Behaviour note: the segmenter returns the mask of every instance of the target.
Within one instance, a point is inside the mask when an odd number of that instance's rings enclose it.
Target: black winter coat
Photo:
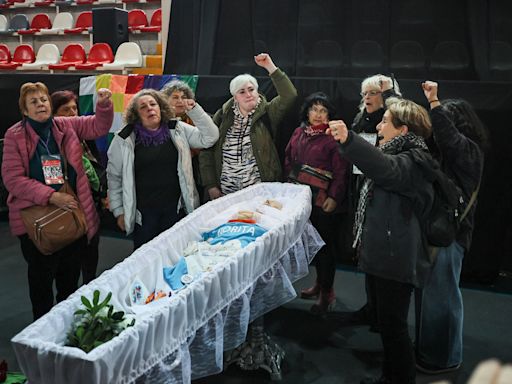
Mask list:
[[[385,154],[379,149],[371,145],[351,131],[345,144],[340,144],[340,152],[364,172],[365,176],[373,180],[373,188],[370,192],[359,250],[359,268],[369,274],[421,287],[429,277],[431,266],[428,257],[427,242],[421,230],[416,212],[427,213],[432,205],[434,194],[432,186],[423,175],[422,166],[432,166],[434,161],[427,150],[407,144],[400,153],[395,155]]]
[[[481,179],[484,165],[484,156],[478,144],[461,133],[454,125],[450,119],[446,110],[441,106],[435,108],[430,111],[434,140],[437,147],[432,151],[434,154],[438,153],[438,159],[441,165],[442,170],[461,188],[465,202],[468,203],[472,194],[476,189]],[[466,251],[469,250],[472,238],[472,233],[474,225],[474,216],[476,208],[476,200],[468,214],[461,224],[456,240]]]

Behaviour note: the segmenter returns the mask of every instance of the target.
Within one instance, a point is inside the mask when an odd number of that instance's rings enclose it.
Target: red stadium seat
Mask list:
[[[161,32],[162,18],[161,11],[162,13],[161,8],[156,10],[153,14],[151,18],[150,25],[147,27],[141,27],[139,30],[142,32]]]
[[[42,7],[49,6],[55,2],[55,0],[43,0],[41,1],[36,1],[34,4],[34,6],[38,7]]]
[[[106,43],[95,43],[91,48],[86,62],[82,64],[75,65],[75,69],[80,70],[93,70],[101,66],[105,63],[111,63],[114,59],[114,55],[110,46]]]
[[[11,61],[11,54],[8,46],[4,44],[0,44],[0,64],[10,63]]]
[[[128,27],[131,32],[140,30],[140,28],[148,26],[148,22],[146,14],[143,10],[139,9],[134,9],[129,11],[128,16]]]
[[[76,5],[80,5],[91,4],[96,0],[76,0]]]
[[[75,66],[79,64],[83,64],[86,60],[86,54],[84,49],[81,44],[70,44],[65,47],[61,58],[60,62],[56,64],[51,64],[47,67],[51,70],[66,70],[70,67]]]
[[[92,11],[84,11],[79,14],[76,20],[74,28],[66,29],[64,31],[65,34],[79,34],[92,28]]]
[[[34,34],[42,29],[48,29],[52,28],[52,23],[48,15],[43,13],[39,13],[41,14],[36,14],[32,20],[31,24],[29,29],[25,30],[17,30],[18,34],[23,35],[27,35]]]
[[[14,70],[20,66],[24,63],[33,63],[35,60],[35,54],[33,49],[30,45],[26,44],[20,44],[15,50],[12,59],[10,63],[0,64],[0,69]]]

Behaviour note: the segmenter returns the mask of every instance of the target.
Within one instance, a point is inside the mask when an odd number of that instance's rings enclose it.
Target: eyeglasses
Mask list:
[[[372,90],[368,91],[364,91],[360,93],[361,97],[363,97],[363,98],[368,95],[371,96],[375,96],[382,93],[383,92],[375,90]]]
[[[311,107],[309,110],[309,112],[312,112],[320,114],[326,115],[328,114],[328,110],[325,108],[319,107],[321,108]]]

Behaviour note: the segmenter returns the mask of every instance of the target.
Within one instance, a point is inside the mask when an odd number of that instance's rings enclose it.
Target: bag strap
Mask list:
[[[63,173],[65,181],[68,181],[68,176],[67,159],[65,155],[64,145],[63,144],[64,139],[63,137],[62,144],[60,150],[61,158],[62,156]],[[60,128],[56,120],[54,118],[53,121],[58,128]]]
[[[460,219],[460,222],[462,222],[469,212],[470,209],[475,202],[479,191],[480,185],[480,181],[472,194],[470,200],[463,213]]]

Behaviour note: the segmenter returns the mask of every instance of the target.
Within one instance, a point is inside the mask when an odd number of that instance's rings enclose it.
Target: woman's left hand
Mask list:
[[[322,210],[327,213],[329,213],[333,212],[336,208],[337,204],[335,200],[333,198],[329,197],[327,197],[322,206]]]
[[[108,88],[100,88],[97,93],[98,93],[97,103],[102,103],[107,100],[110,100],[112,93]]]
[[[51,195],[50,194],[49,203],[57,206],[62,209],[69,211],[78,208],[78,203],[72,195],[67,193],[54,191]]]
[[[431,108],[433,108],[439,105],[440,105],[440,103],[438,97],[438,83],[436,82],[427,80],[421,84],[424,94]]]
[[[273,73],[277,68],[275,64],[273,62],[269,54],[265,53],[261,53],[255,56],[254,57],[255,63],[259,66],[264,68],[268,71],[269,75]]]
[[[186,111],[189,111],[195,107],[196,103],[194,99],[186,99],[184,102],[184,104]]]
[[[340,120],[333,120],[329,121],[329,127],[326,131],[326,133],[332,135],[333,138],[341,143],[345,143],[345,142],[348,138],[348,129],[344,121]]]

